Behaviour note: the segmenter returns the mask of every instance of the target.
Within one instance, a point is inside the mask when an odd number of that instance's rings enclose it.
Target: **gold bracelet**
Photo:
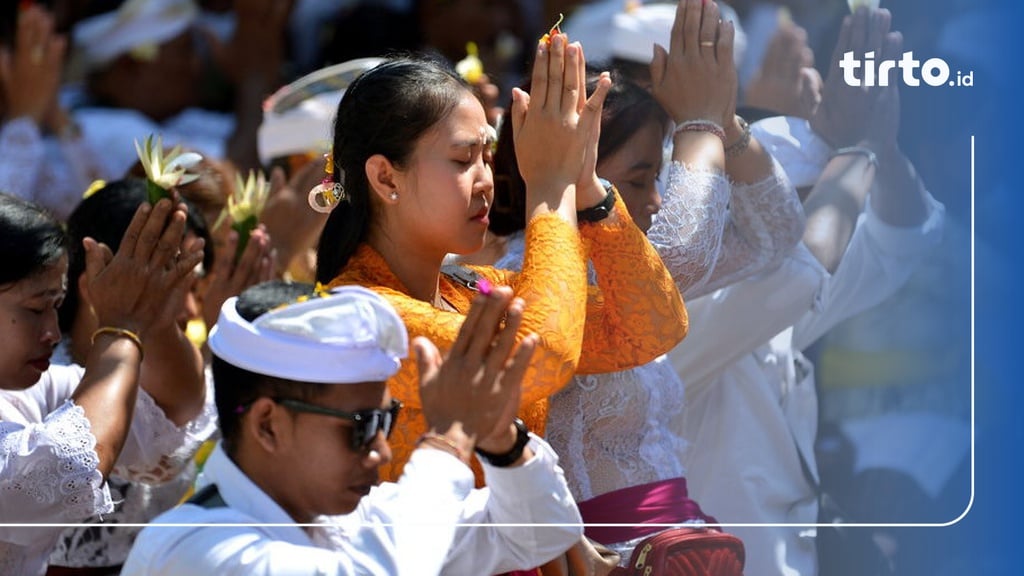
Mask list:
[[[433,432],[429,432],[424,434],[417,440],[416,445],[417,446],[428,440],[435,440],[440,442],[451,448],[454,452],[456,457],[461,461],[465,462],[466,460],[464,453],[457,443],[443,435]]]
[[[144,354],[144,348],[140,336],[134,332],[127,329],[109,326],[105,326],[99,328],[94,331],[91,337],[91,344],[95,346],[95,341],[98,336],[104,334],[110,334],[118,338],[122,337],[130,340],[135,344],[138,349],[140,354],[140,359]]]

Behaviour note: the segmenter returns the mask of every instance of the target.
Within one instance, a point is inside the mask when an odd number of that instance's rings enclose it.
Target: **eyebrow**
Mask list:
[[[44,297],[59,297],[67,294],[67,289],[46,289],[33,294],[29,295],[29,299]]]
[[[460,140],[453,142],[450,146],[451,149],[462,148],[471,148],[480,146],[484,145],[480,138],[474,138],[472,139],[466,139]]]

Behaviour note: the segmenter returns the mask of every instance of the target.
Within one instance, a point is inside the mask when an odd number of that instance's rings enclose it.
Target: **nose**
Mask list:
[[[364,461],[369,467],[372,467],[387,464],[392,460],[392,451],[383,431],[378,431],[369,447],[370,449]]]
[[[662,199],[661,195],[658,190],[657,185],[651,187],[649,194],[649,201],[648,203],[650,207],[652,216],[660,211],[662,204]]]
[[[61,341],[61,335],[58,318],[57,310],[55,308],[47,311],[41,339],[44,344],[51,347],[55,346]]]

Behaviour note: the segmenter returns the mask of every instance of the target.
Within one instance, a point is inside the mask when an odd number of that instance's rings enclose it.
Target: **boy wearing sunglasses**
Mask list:
[[[343,287],[326,294],[313,294],[312,286],[273,282],[257,285],[225,303],[210,342],[222,440],[205,464],[198,492],[188,503],[163,515],[141,533],[123,569],[123,575],[248,574],[491,574],[538,566],[567,550],[582,534],[581,520],[551,448],[515,420],[521,381],[536,341],[535,335],[514,343],[524,304],[503,287],[477,297],[457,339],[444,359],[430,342],[420,337],[413,342],[421,373],[421,405],[430,425],[398,483],[378,484],[378,467],[392,457],[387,440],[402,406],[388,395],[386,382],[407,355],[408,337],[401,319],[383,298],[361,287]],[[474,491],[469,459],[475,451],[483,461],[489,488]]]

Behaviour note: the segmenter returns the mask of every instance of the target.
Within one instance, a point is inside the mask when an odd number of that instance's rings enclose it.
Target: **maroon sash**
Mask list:
[[[678,524],[697,519],[709,524],[717,524],[717,520],[703,513],[698,504],[689,498],[685,478],[676,478],[613,491],[579,503],[578,507],[586,524],[585,533],[588,538],[606,545],[643,537],[665,529],[665,527],[651,524]],[[629,526],[591,526],[591,524],[629,524]]]

